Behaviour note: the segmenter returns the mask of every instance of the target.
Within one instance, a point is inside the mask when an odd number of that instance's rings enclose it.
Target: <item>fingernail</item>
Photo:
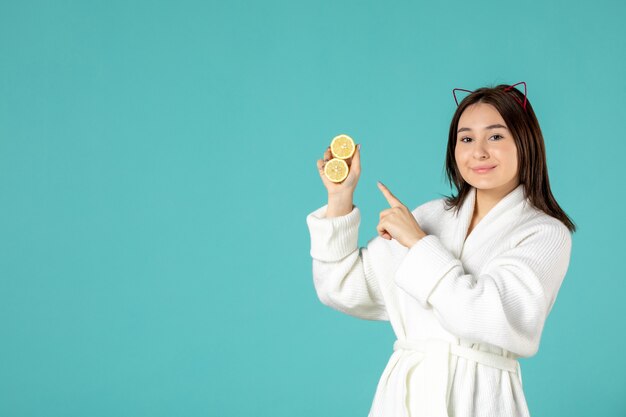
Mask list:
[[[357,146],[357,150],[358,148],[360,151],[361,145],[362,144],[358,144]]]

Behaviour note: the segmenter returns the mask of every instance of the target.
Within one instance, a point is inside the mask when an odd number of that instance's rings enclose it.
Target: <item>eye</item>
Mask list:
[[[495,140],[499,140],[503,138],[504,137],[498,134],[496,134],[491,137],[492,138],[499,138]],[[461,142],[468,143],[464,141],[466,140],[464,139],[472,139],[468,137],[463,137],[459,139]]]

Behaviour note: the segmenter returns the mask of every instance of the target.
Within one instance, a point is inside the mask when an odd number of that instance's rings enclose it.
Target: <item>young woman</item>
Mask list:
[[[378,185],[391,207],[381,212],[376,236],[363,247],[358,248],[359,208],[352,203],[360,172],[360,145],[349,162],[351,172],[342,183],[331,183],[323,173],[323,165],[330,157],[330,149],[316,164],[328,194],[328,204],[307,215],[313,262],[313,278],[317,295],[323,304],[358,318],[389,321],[397,337],[392,355],[379,381],[369,417],[448,417],[529,416],[517,357],[531,357],[537,352],[543,328],[568,268],[575,225],[558,205],[550,189],[543,138],[536,116],[525,94],[515,88],[516,84],[481,88],[472,92],[459,103],[451,122],[445,166],[448,178],[458,191],[456,195],[429,201],[410,211],[383,184]]]

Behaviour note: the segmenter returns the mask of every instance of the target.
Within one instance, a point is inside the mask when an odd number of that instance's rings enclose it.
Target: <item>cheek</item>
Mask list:
[[[516,151],[515,147],[511,149],[502,150],[505,151],[500,154],[500,160],[504,162],[505,161],[506,161],[506,165],[512,172],[516,172],[518,167],[517,166],[518,164]]]
[[[467,156],[467,152],[463,152],[458,146],[455,150],[455,158],[457,162],[457,163],[461,162],[465,160]]]
[[[515,146],[512,146],[507,152],[509,158],[509,162],[513,165],[517,165],[517,150]]]

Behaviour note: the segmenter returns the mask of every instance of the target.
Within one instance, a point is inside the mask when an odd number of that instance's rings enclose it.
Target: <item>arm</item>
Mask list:
[[[566,227],[542,224],[534,228],[516,245],[497,256],[485,265],[480,275],[466,273],[460,260],[453,257],[436,235],[428,235],[411,247],[395,276],[396,284],[427,308],[432,308],[435,316],[448,331],[462,338],[496,345],[524,357],[532,356],[537,352],[543,327],[568,268],[571,249],[571,236]]]
[[[371,263],[367,247],[358,248],[358,230],[360,222],[360,212],[358,207],[354,206],[351,212],[342,216],[325,218],[327,204],[311,213],[307,217],[307,224],[310,232],[311,244],[312,267],[314,284],[318,297],[322,303],[334,309],[355,317],[370,320],[389,320],[381,293]]]

